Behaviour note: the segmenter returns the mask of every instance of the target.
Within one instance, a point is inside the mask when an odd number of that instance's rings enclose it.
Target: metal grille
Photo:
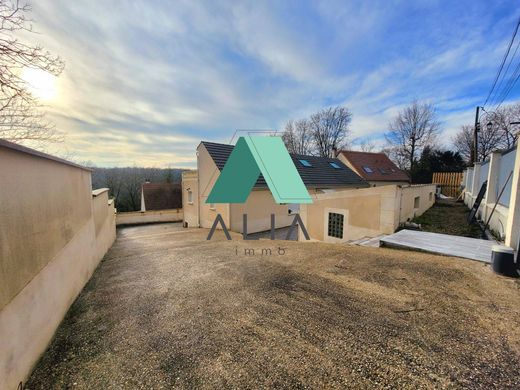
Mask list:
[[[337,238],[342,239],[343,237],[343,231],[344,217],[342,214],[334,213],[329,213],[328,222],[328,236]]]

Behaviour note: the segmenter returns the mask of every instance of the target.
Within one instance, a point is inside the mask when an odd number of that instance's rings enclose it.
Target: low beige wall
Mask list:
[[[427,210],[435,204],[435,195],[436,185],[432,184],[427,184],[423,185],[416,185],[400,188],[401,196],[399,218],[399,223],[403,223],[423,214]],[[419,198],[418,207],[415,206],[415,198]]]
[[[385,233],[394,233],[396,226],[396,213],[398,201],[397,192],[399,187],[393,186],[380,186],[363,189],[355,189],[315,195],[312,204],[302,205],[300,213],[311,239],[328,242],[344,242],[365,237],[373,237]],[[342,239],[331,237],[327,235],[328,213],[336,213],[344,215],[343,235]],[[304,239],[302,234],[299,234],[300,239]]]
[[[35,363],[46,348],[59,324],[70,306],[91,276],[99,262],[115,239],[115,217],[113,205],[109,202],[106,190],[93,194],[91,190],[90,171],[76,165],[0,140],[0,216],[0,297],[0,389],[16,389],[19,383],[25,381]]]
[[[183,221],[183,209],[172,209],[170,210],[162,210],[139,212],[125,212],[116,214],[116,225],[129,225],[166,222],[178,222]]]
[[[398,228],[399,224],[423,213],[435,203],[435,185],[424,185],[403,187],[392,185],[360,189],[355,189],[315,195],[312,204],[302,205],[300,213],[311,239],[328,242],[344,242],[359,239],[365,237],[375,237],[382,234],[391,234]],[[328,237],[328,213],[335,213],[343,215],[343,238]],[[415,197],[419,197],[418,208],[414,205]],[[300,241],[304,239],[303,235],[299,234]]]

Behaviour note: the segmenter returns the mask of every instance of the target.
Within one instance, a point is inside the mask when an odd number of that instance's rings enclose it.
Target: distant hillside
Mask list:
[[[154,182],[163,182],[180,183],[183,169],[165,168],[167,169],[134,167],[116,168],[101,168],[93,167],[92,180],[92,189],[108,187],[110,190],[109,196],[115,199],[116,209],[121,212],[130,211],[138,211],[141,207],[141,184],[147,181]]]

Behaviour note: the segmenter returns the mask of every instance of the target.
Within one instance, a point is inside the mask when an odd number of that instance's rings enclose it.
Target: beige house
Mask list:
[[[184,172],[182,178],[184,225],[188,227],[197,227],[210,228],[219,213],[222,217],[228,229],[237,232],[243,232],[243,214],[248,214],[248,233],[259,232],[269,230],[271,226],[271,214],[275,214],[276,228],[289,226],[293,220],[293,214],[299,212],[299,205],[283,204],[276,204],[262,176],[261,175],[245,204],[207,204],[206,200],[212,188],[234,147],[233,145],[221,144],[209,142],[201,142],[197,149],[197,170]],[[368,183],[346,166],[339,159],[291,154],[292,159],[299,173],[311,196],[343,190],[369,187]]]
[[[405,186],[411,183],[409,176],[395,165],[385,153],[377,153],[357,151],[344,151],[339,152],[337,157],[347,166],[364,179],[373,187],[384,185],[396,185]]]

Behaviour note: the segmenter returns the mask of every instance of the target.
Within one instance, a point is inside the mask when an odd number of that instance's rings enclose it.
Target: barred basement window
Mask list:
[[[344,217],[342,214],[334,213],[329,213],[328,222],[328,236],[343,239],[343,229]]]

